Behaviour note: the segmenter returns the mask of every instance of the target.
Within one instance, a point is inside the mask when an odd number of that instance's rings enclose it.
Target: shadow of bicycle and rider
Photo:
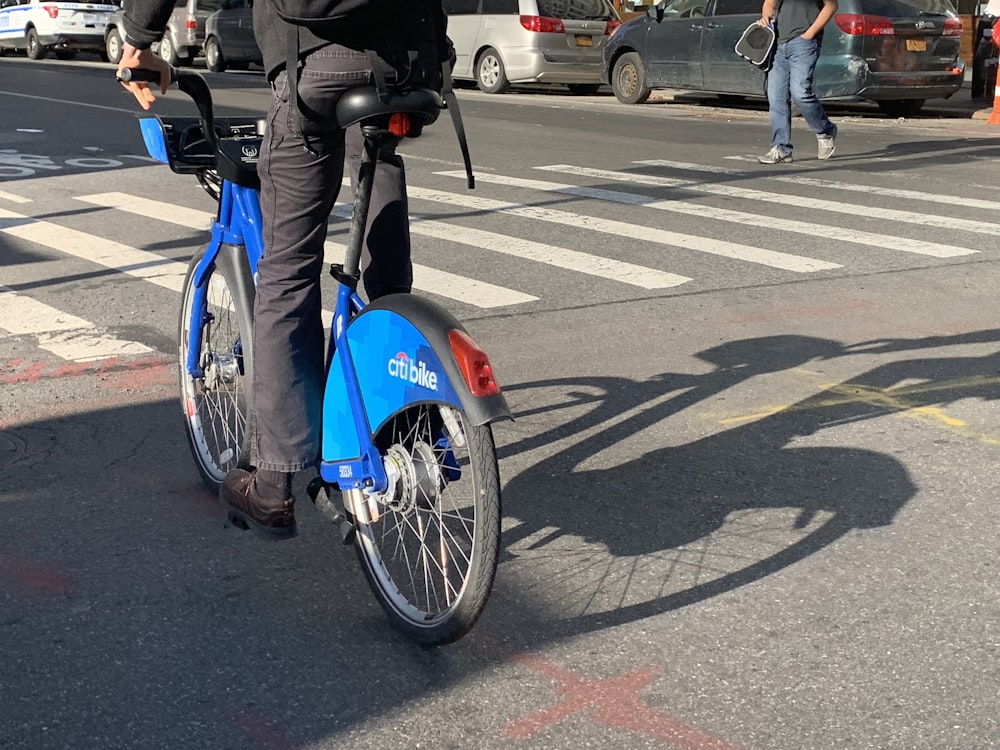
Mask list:
[[[884,363],[846,381],[823,384],[818,372],[813,395],[763,414],[720,417],[711,432],[686,441],[671,439],[662,426],[672,424],[696,433],[705,427],[683,422],[685,412],[714,401],[732,410],[724,395],[757,376],[822,366],[824,360],[1000,341],[1000,331],[985,331],[964,336],[878,342],[846,347],[834,341],[800,336],[777,336],[726,343],[697,355],[715,368],[703,375],[665,374],[639,382],[623,378],[574,378],[518,384],[507,391],[512,402],[529,404],[521,419],[545,421],[553,426],[505,448],[504,456],[511,459],[555,443],[558,449],[509,479],[505,487],[506,513],[517,521],[504,535],[508,596],[530,614],[533,637],[564,637],[628,623],[697,603],[769,576],[824,549],[852,531],[888,526],[918,490],[905,466],[892,455],[867,447],[831,444],[836,427],[895,414],[923,414],[920,410],[969,398],[992,400],[1000,390],[1000,355],[948,357],[927,350],[922,357]],[[647,432],[669,445],[645,451]],[[622,446],[633,448],[636,457],[621,462]]]

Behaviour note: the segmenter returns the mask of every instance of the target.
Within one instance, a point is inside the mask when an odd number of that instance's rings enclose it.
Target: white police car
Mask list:
[[[78,50],[94,50],[104,55],[104,31],[110,16],[117,8],[110,0],[92,3],[82,2],[57,2],[41,0],[0,0],[0,54],[9,49],[24,49],[30,59],[42,59],[51,48],[60,59],[67,59],[74,56]]]

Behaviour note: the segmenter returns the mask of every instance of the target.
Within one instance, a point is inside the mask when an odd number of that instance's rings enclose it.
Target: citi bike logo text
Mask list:
[[[400,352],[388,362],[388,373],[392,376],[408,382],[431,390],[436,391],[438,386],[438,373],[428,369],[426,363],[422,361],[413,362],[406,353]]]

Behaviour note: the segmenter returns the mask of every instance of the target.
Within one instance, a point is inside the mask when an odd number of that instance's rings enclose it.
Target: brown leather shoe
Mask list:
[[[227,474],[220,489],[220,500],[226,512],[228,520],[235,526],[244,530],[251,529],[268,539],[280,539],[294,537],[297,532],[294,510],[294,498],[290,497],[283,501],[266,501],[258,495],[254,482],[254,473],[241,469],[234,469]]]

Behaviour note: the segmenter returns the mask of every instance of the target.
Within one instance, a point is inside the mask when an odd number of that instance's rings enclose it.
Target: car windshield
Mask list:
[[[616,18],[615,12],[607,0],[538,0],[539,15],[566,20],[612,20]]]
[[[957,14],[955,8],[949,0],[858,0],[859,8],[863,14],[891,17],[916,17],[930,15],[943,15],[952,16]]]

